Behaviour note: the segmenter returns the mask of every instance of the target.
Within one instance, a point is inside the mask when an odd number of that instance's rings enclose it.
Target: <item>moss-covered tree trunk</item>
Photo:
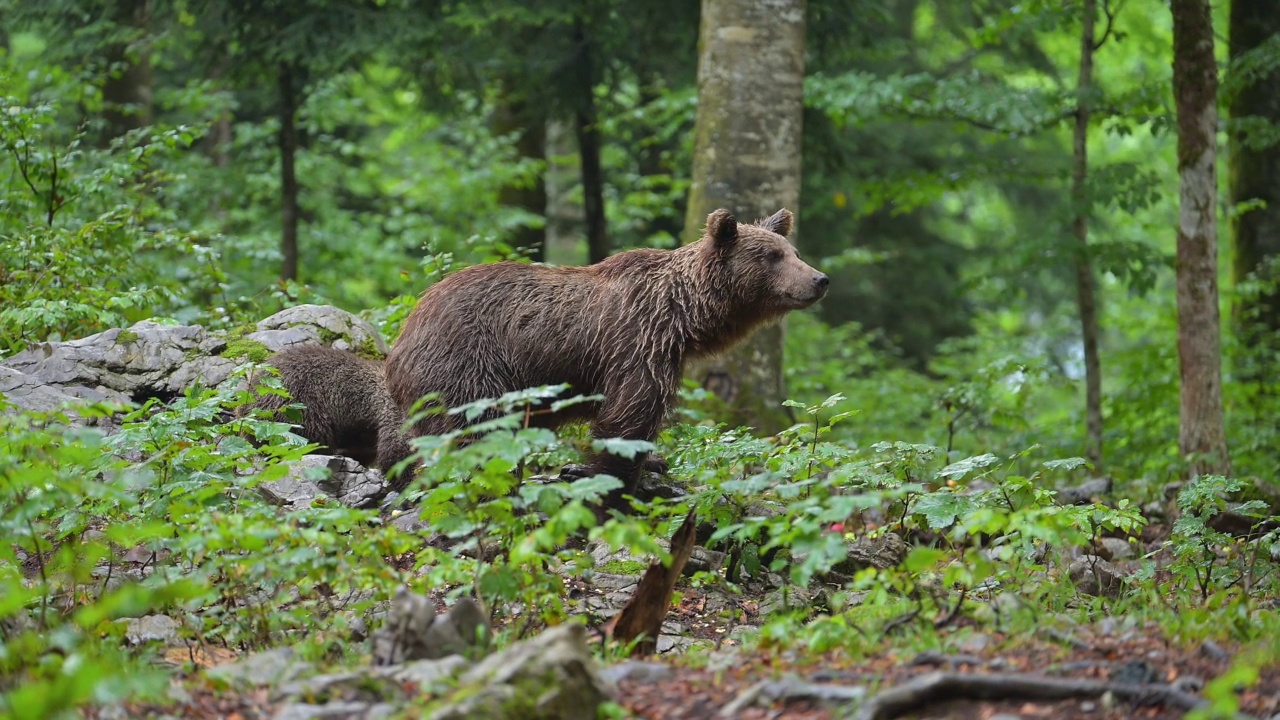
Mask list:
[[[1218,83],[1210,0],[1172,0],[1174,58],[1173,79],[1178,135],[1177,149],[1180,186],[1180,205],[1177,238],[1176,281],[1178,321],[1178,345],[1181,381],[1179,443],[1182,454],[1191,458],[1191,474],[1229,473],[1230,465],[1225,435],[1221,385],[1220,321],[1217,279],[1217,184],[1216,171],[1217,93]]]
[[[1259,280],[1259,291],[1238,294],[1234,314],[1246,350],[1242,375],[1266,388],[1280,386],[1280,364],[1274,355],[1280,347],[1280,162],[1280,144],[1267,137],[1280,123],[1280,68],[1272,63],[1262,63],[1263,72],[1249,73],[1238,64],[1280,32],[1280,6],[1273,0],[1232,0],[1230,16],[1229,37],[1232,68],[1241,68],[1227,101],[1231,121],[1229,137],[1229,190],[1232,204],[1250,203],[1248,210],[1234,216],[1233,235],[1234,244],[1232,278],[1238,290],[1251,279]],[[1247,132],[1251,129],[1266,128],[1263,132]]]
[[[683,238],[686,243],[699,238],[708,213],[723,206],[745,222],[768,216],[782,207],[799,210],[806,0],[703,0],[701,7],[698,71],[698,100],[692,180]],[[782,367],[784,325],[767,326],[725,356],[690,367],[690,375],[727,402],[732,413],[726,420],[774,433],[791,420],[780,403],[787,398]]]
[[[1081,325],[1086,381],[1086,455],[1098,473],[1103,471],[1103,427],[1099,327],[1096,284],[1089,250],[1088,227],[1091,203],[1087,187],[1088,171],[1088,130],[1090,121],[1095,33],[1096,0],[1083,0],[1081,55],[1078,75],[1077,106],[1073,138],[1072,198],[1074,206],[1073,231],[1076,241],[1075,267],[1078,311]]]

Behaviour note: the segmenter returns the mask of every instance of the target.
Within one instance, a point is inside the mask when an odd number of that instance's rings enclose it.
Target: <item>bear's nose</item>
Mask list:
[[[820,291],[825,291],[829,285],[829,280],[828,276],[822,273],[816,273],[813,278],[814,286]]]

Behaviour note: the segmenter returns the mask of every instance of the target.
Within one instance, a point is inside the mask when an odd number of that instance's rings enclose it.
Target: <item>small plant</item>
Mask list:
[[[1178,493],[1177,504],[1180,514],[1174,525],[1169,543],[1176,559],[1170,568],[1179,582],[1195,586],[1202,603],[1208,601],[1211,595],[1221,590],[1238,586],[1246,596],[1253,590],[1259,575],[1259,564],[1275,539],[1274,532],[1251,543],[1245,538],[1236,538],[1210,526],[1210,521],[1228,510],[1226,497],[1245,488],[1243,481],[1216,475],[1202,475],[1191,480]],[[1237,515],[1262,521],[1266,504],[1258,500],[1251,500],[1231,509]]]
[[[551,430],[529,426],[532,415],[593,400],[589,397],[555,398],[565,390],[564,385],[514,392],[449,410],[464,415],[476,424],[442,435],[417,438],[414,443],[422,470],[404,494],[416,503],[415,511],[437,533],[448,539],[446,550],[427,548],[418,555],[417,564],[428,587],[449,588],[450,595],[474,594],[495,612],[523,614],[521,630],[562,622],[566,618],[564,577],[590,572],[591,559],[572,538],[585,536],[638,553],[665,554],[648,529],[631,520],[613,518],[600,523],[594,510],[608,493],[623,486],[618,479],[600,475],[572,481],[526,481],[528,459],[554,451],[560,441]],[[647,450],[651,445],[612,441],[601,442],[612,452]]]

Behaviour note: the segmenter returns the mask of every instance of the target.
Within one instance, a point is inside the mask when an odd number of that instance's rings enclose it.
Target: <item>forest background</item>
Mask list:
[[[697,229],[685,216],[693,164],[699,12],[694,3],[172,2],[17,2],[4,11],[5,269],[13,274],[32,243],[50,243],[52,272],[0,292],[5,353],[50,334],[70,337],[156,314],[227,327],[292,303],[327,301],[395,326],[417,294],[449,268],[510,255],[573,265],[633,247],[672,247]],[[1178,447],[1178,364],[1173,263],[1179,203],[1171,76],[1171,19],[1166,2],[1134,0],[1098,6],[1091,84],[1079,93],[1081,8],[1071,3],[816,0],[807,6],[798,245],[834,281],[827,300],[789,322],[785,354],[786,396],[805,402],[842,392],[859,412],[841,431],[863,445],[892,438],[972,451],[1046,446],[1058,454],[1084,454],[1139,494],[1181,475],[1187,459]],[[1216,44],[1223,69],[1222,254],[1226,422],[1232,465],[1239,475],[1274,476],[1277,466],[1274,409],[1276,245],[1272,178],[1276,157],[1277,11],[1264,2],[1218,3],[1213,20],[1237,42]],[[1080,265],[1097,288],[1093,323],[1103,425],[1093,446],[1086,437]],[[1071,185],[1078,97],[1094,108],[1086,126],[1089,163],[1083,185]],[[1238,244],[1241,217],[1262,229]],[[1083,214],[1088,223],[1086,248],[1073,224]],[[115,172],[132,154],[143,168]],[[1241,153],[1258,160],[1226,168]]]
[[[5,11],[6,235],[48,223],[41,240],[67,252],[55,280],[3,292],[6,352],[53,331],[69,336],[152,315],[228,326],[290,303],[323,301],[393,321],[445,267],[511,255],[574,265],[637,246],[672,247],[692,230],[684,217],[693,164],[699,12],[693,3],[149,2],[16,4]],[[843,431],[864,444],[889,438],[984,450],[1043,444],[1063,454],[1082,454],[1086,445],[1077,264],[1083,260],[1095,275],[1103,432],[1094,460],[1126,483],[1162,483],[1178,476],[1186,462],[1176,443],[1178,378],[1173,262],[1178,204],[1171,76],[1171,19],[1165,2],[1134,0],[1101,7],[1088,101],[1095,108],[1086,132],[1091,159],[1082,196],[1072,189],[1072,143],[1080,60],[1080,7],[1056,2],[837,2],[808,4],[798,245],[833,278],[831,294],[817,309],[790,321],[784,364],[788,395],[803,402],[842,391],[861,413]],[[1274,363],[1276,236],[1243,248],[1223,242],[1222,307],[1226,317],[1226,418],[1233,464],[1240,474],[1274,475],[1276,427],[1264,388]],[[1254,174],[1226,171],[1220,210],[1224,221],[1253,216],[1259,228],[1276,228],[1263,185],[1275,166],[1276,39],[1262,25],[1217,44],[1225,72],[1222,137],[1235,151],[1268,158]],[[145,173],[122,177],[101,169],[130,153],[146,156]],[[48,174],[61,158],[62,184],[30,187],[21,166]],[[1277,26],[1276,11],[1257,1],[1237,22]],[[78,278],[112,296],[109,303],[71,297]],[[1090,221],[1087,249],[1081,250],[1072,221],[1083,210]],[[1214,26],[1228,29],[1232,17],[1222,3]],[[89,243],[93,262],[73,250]]]
[[[233,331],[289,305],[326,302],[363,314],[391,341],[420,293],[453,269],[506,258],[581,265],[633,247],[672,248],[698,234],[712,197],[704,169],[720,161],[721,183],[749,175],[730,161],[794,143],[772,197],[728,208],[743,218],[793,204],[801,255],[833,278],[827,299],[755,341],[748,356],[773,383],[754,406],[698,389],[692,372],[677,426],[658,445],[709,489],[690,501],[703,510],[732,495],[737,506],[719,538],[808,553],[789,579],[800,587],[845,556],[833,524],[884,504],[924,543],[879,598],[915,597],[921,568],[945,567],[957,610],[992,576],[1011,586],[1026,579],[1021,550],[1090,548],[1106,532],[1138,537],[1137,506],[1177,499],[1184,516],[1153,539],[1133,605],[1207,632],[1265,641],[1274,625],[1274,576],[1275,526],[1253,527],[1234,540],[1198,519],[1225,509],[1224,496],[1274,499],[1280,463],[1280,8],[1271,0],[1080,0],[721,0],[436,2],[428,0],[3,0],[0,15],[0,358],[47,340],[71,339],[153,317]],[[0,688],[17,693],[70,682],[56,669],[76,643],[118,640],[112,619],[152,608],[186,607],[188,640],[245,650],[327,633],[345,622],[325,604],[333,577],[384,600],[411,575],[381,561],[406,555],[432,586],[545,609],[547,624],[564,621],[563,586],[543,566],[570,531],[502,508],[512,469],[463,451],[437,480],[460,494],[472,532],[509,551],[528,536],[547,546],[490,563],[434,550],[357,509],[280,512],[243,491],[283,472],[277,447],[221,454],[236,430],[217,420],[234,402],[207,388],[127,414],[124,433],[94,442],[44,419],[2,416],[0,526],[15,544],[0,549],[1,617],[39,618],[0,664]],[[792,87],[743,63],[730,83],[707,83],[707,13],[756,18],[755,30],[804,61]],[[119,549],[137,546],[169,558],[138,594],[82,596],[80,582]],[[1041,486],[1049,473],[1108,476],[1112,505],[1064,506]],[[721,132],[707,117],[799,116],[784,136]],[[104,692],[119,669],[114,649],[97,657],[97,689],[28,694],[73,705]],[[1031,589],[1026,607],[1082,608],[1073,589]],[[760,526],[745,517],[752,497],[778,499],[787,512]],[[520,461],[539,452],[563,460],[564,447],[512,433]],[[672,529],[671,505],[632,540],[641,545]],[[834,602],[812,633],[826,643],[843,621]],[[291,563],[259,563],[261,548],[282,546]],[[1008,539],[994,570],[982,542]],[[41,572],[34,580],[16,569],[34,556]],[[105,541],[85,539],[104,524],[118,529]],[[995,485],[968,495],[966,475]],[[872,642],[842,626],[845,646]],[[270,603],[237,603],[266,587]],[[768,440],[731,433],[744,423]],[[1213,38],[1214,62],[1195,62]]]

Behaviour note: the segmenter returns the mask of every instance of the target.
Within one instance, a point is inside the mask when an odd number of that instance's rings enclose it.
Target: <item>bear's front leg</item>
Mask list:
[[[656,438],[666,409],[659,391],[631,390],[612,393],[606,392],[606,401],[592,425],[592,436],[597,439],[617,438],[653,442]],[[593,456],[592,465],[595,472],[614,476],[623,482],[623,487],[610,495],[606,502],[607,506],[624,509],[623,495],[635,495],[642,470],[649,465],[650,453],[638,453],[631,458],[603,451]],[[665,465],[660,458],[654,455],[656,461]]]

